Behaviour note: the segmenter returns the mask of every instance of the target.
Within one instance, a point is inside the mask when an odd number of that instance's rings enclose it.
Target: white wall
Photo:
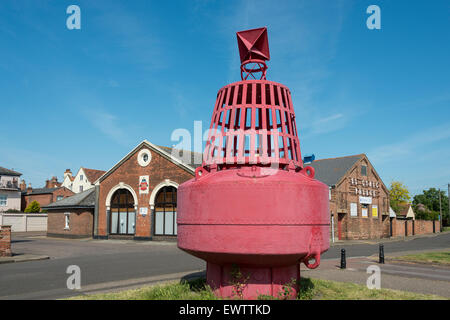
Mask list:
[[[84,168],[80,168],[74,179],[73,184],[72,191],[75,193],[80,193],[80,186],[83,186],[83,191],[85,191],[95,186],[89,182],[83,169]],[[82,179],[80,179],[81,177],[82,175]]]
[[[41,231],[47,231],[47,214],[35,213],[0,213],[0,225],[11,225],[11,231],[14,232]]]
[[[14,191],[0,190],[0,195],[6,195],[7,197],[7,202],[6,206],[0,206],[0,212],[3,212],[9,210],[7,209],[12,209],[19,210],[20,212],[21,206],[21,195],[20,191]]]
[[[61,186],[64,187],[69,188],[67,189],[72,190],[72,182],[70,178],[68,177],[70,176],[66,176],[63,181]]]

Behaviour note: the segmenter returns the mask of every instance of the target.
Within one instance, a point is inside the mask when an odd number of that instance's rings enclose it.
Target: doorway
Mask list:
[[[343,240],[343,229],[342,222],[345,216],[345,213],[338,213],[338,240]]]

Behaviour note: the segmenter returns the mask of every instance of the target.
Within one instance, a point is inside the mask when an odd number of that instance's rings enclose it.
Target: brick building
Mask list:
[[[201,162],[201,154],[192,153],[186,155],[187,161],[183,160],[183,153],[176,150],[177,154],[172,155],[172,148],[157,146],[144,140],[121,160],[95,182],[97,193],[97,203],[94,215],[94,238],[123,238],[147,240],[175,238],[177,234],[176,218],[177,210],[177,189],[180,184],[194,177],[195,169]],[[194,165],[195,161],[198,165]]]
[[[315,169],[315,178],[323,182],[329,186],[330,190],[330,210],[332,225],[331,231],[335,239],[343,240],[358,239],[378,239],[390,236],[391,220],[389,217],[389,192],[381,179],[365,154],[334,158],[317,160],[309,164],[304,164],[311,166]]]
[[[25,191],[22,191],[21,211],[24,211],[25,209],[31,202],[36,201],[40,204],[41,208],[49,204],[63,199],[71,196],[75,194],[72,191],[64,187],[48,188],[33,188],[32,189],[30,185]]]
[[[93,217],[95,208],[96,192],[95,187],[88,190],[42,207],[48,211],[47,226],[47,236],[54,237],[85,238],[84,237],[93,237]]]

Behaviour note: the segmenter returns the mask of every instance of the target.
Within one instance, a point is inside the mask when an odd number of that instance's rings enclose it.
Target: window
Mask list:
[[[111,202],[110,211],[110,234],[118,234],[135,235],[135,222],[136,218],[135,207],[134,199],[132,195],[129,190],[123,189],[119,189],[113,194]]]
[[[58,197],[57,195],[56,201],[59,201],[63,199],[65,197],[61,195],[59,195]]]
[[[83,175],[80,175],[80,179],[78,180],[82,181],[83,179]]]
[[[70,230],[70,213],[66,212],[68,213],[63,214],[65,215],[65,225],[64,229],[68,230],[69,228]]]
[[[367,176],[367,166],[363,165],[361,167],[361,175],[363,176]]]
[[[357,215],[357,203],[350,203],[350,214],[352,217],[356,217]]]
[[[142,149],[138,154],[138,162],[140,166],[144,167],[148,165],[151,161],[151,154],[149,150],[147,149]]]
[[[176,222],[177,212],[177,189],[172,186],[168,186],[161,188],[156,197],[155,206],[155,224],[154,235],[170,235],[172,236],[177,235],[177,226]]]
[[[369,205],[367,204],[361,204],[362,216],[364,218],[368,218],[368,211]]]
[[[83,186],[79,186],[79,191],[82,192],[83,192]]]
[[[7,195],[0,195],[0,206],[7,206]]]

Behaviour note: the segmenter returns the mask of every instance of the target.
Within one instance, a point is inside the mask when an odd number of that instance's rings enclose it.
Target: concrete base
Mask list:
[[[294,299],[297,294],[299,289],[298,284],[300,280],[300,264],[284,267],[261,267],[228,265],[220,265],[207,262],[207,282],[214,291],[217,296],[247,299],[256,299],[262,295],[267,295],[279,298]]]

